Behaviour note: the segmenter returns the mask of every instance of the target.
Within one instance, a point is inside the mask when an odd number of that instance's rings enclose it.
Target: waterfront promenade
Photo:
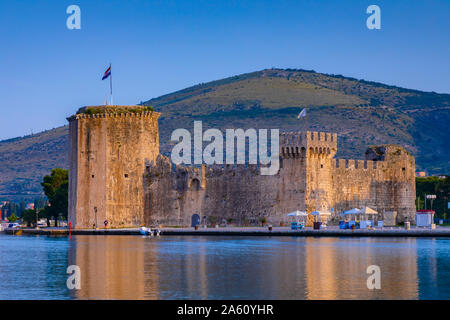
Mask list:
[[[197,235],[202,236],[284,236],[303,237],[307,236],[322,237],[450,237],[450,227],[444,226],[436,226],[436,229],[411,227],[410,231],[399,227],[390,227],[371,229],[342,230],[335,226],[331,226],[325,229],[313,230],[310,226],[302,230],[292,230],[288,227],[273,227],[271,232],[267,227],[232,227],[210,228],[200,228],[196,230],[193,228],[160,228],[160,236],[180,236],[184,235],[193,236]],[[91,229],[81,229],[71,230],[71,235],[141,235],[138,228],[124,228],[122,229],[101,229],[97,230]],[[6,234],[29,235],[59,235],[64,236],[69,234],[68,228],[43,228],[39,229],[25,228],[26,229],[4,230]]]

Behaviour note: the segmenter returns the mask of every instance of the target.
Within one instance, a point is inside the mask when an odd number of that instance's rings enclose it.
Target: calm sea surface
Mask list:
[[[15,236],[0,234],[0,299],[450,299],[450,239],[428,238],[301,238],[279,237],[182,237],[170,236],[153,239],[136,236],[84,236],[60,237],[34,236]],[[365,271],[369,265],[378,265],[381,270],[381,290],[368,290],[366,283],[368,276]],[[69,265],[79,265],[81,272],[81,290],[69,290],[65,284],[69,276],[66,272]]]

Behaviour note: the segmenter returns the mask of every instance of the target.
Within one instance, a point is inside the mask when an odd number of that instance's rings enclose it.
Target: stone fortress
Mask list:
[[[395,145],[372,146],[367,149],[364,160],[334,159],[337,149],[337,133],[311,132],[280,133],[280,167],[276,175],[261,175],[257,165],[216,165],[186,166],[173,164],[169,158],[159,153],[158,113],[141,106],[100,106],[81,108],[77,113],[69,118],[69,220],[74,228],[103,227],[104,220],[108,222],[108,227],[126,227],[146,225],[190,226],[193,219],[200,219],[202,223],[229,221],[236,225],[261,225],[262,218],[275,226],[288,221],[287,213],[297,210],[314,211],[332,211],[332,219],[339,220],[339,214],[354,207],[368,206],[378,211],[378,220],[395,211],[397,221],[414,221],[415,211],[415,159],[402,147]]]

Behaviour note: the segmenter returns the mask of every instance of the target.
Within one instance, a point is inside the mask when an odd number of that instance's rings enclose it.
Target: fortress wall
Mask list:
[[[306,211],[306,205],[305,198],[307,185],[306,180],[306,158],[303,154],[297,158],[282,158],[280,173],[278,179],[278,184],[274,184],[273,188],[277,188],[276,205],[278,219],[285,221],[286,217],[286,214],[297,210]],[[291,219],[287,220],[291,222]]]
[[[170,159],[159,154],[158,123],[159,113],[134,111],[138,106],[95,107],[106,113],[86,114],[77,114],[69,118],[70,169],[69,194],[69,220],[74,228],[91,228],[95,223],[102,228],[104,220],[108,220],[110,227],[137,226],[143,224],[190,225],[192,215],[197,214],[201,217],[215,217],[217,221],[232,219],[234,224],[244,224],[244,220],[252,224],[259,224],[260,219],[264,217],[275,226],[281,221],[288,222],[287,213],[297,210],[329,210],[333,207],[335,214],[354,207],[370,206],[382,214],[387,211],[397,211],[399,220],[406,219],[413,220],[415,211],[414,203],[415,195],[414,158],[401,147],[393,145],[370,147],[366,153],[366,160],[333,159],[337,150],[337,135],[323,132],[285,133],[280,134],[280,169],[276,175],[264,176],[260,174],[260,167],[253,165],[175,166]]]
[[[268,223],[278,224],[282,221],[288,222],[286,214],[295,210],[304,210],[305,170],[301,169],[305,159],[288,159],[283,162],[283,166],[277,175],[269,176],[261,176],[259,168],[255,165],[247,165],[203,166],[199,168],[176,166],[175,170],[170,169],[170,159],[159,155],[157,162],[148,168],[148,177],[149,187],[148,191],[150,207],[145,220],[148,224],[183,225],[190,225],[192,214],[198,214],[201,218],[214,216],[218,223],[224,220],[232,219],[234,224],[243,225],[246,221],[254,225],[259,224],[261,218],[266,217]]]
[[[145,162],[155,160],[159,152],[159,145],[157,119],[159,115],[145,115],[130,113],[125,113],[112,116],[107,119],[107,157],[106,196],[107,214],[106,218],[109,222],[111,226],[129,225],[138,226],[142,224],[144,220],[144,208],[145,204],[144,187]]]
[[[145,204],[144,189],[145,161],[154,160],[159,152],[159,142],[157,120],[160,114],[152,112],[126,113],[100,113],[90,114],[80,113],[69,118],[69,141],[71,145],[70,152],[71,163],[69,192],[69,220],[74,228],[92,228],[95,224],[100,227],[104,226],[104,221],[108,219],[108,226],[115,227],[132,225],[137,226],[143,222]]]
[[[332,176],[331,164],[332,160],[329,156],[313,154],[307,158],[307,168],[306,172],[307,180],[307,189],[306,198],[307,208],[309,212],[317,210],[322,211],[329,211],[332,206],[332,202],[334,191],[333,187],[331,183]]]
[[[180,200],[179,193],[183,193],[186,186],[187,178],[186,172],[180,170],[177,172],[172,172],[172,165],[170,159],[159,154],[155,162],[151,162],[146,168],[145,183],[145,197],[146,203],[145,210],[144,223],[147,225],[164,223],[166,225],[183,225],[183,217],[180,216],[179,205]],[[182,173],[185,173],[184,178],[182,177]]]
[[[375,189],[372,188],[372,183],[376,178],[376,171],[373,167],[373,163],[362,161],[342,159],[334,159],[332,162],[332,179],[331,181],[333,189],[335,190],[333,200],[334,213],[339,214],[346,210],[356,207],[360,208],[364,206],[368,206],[378,211],[379,203],[374,197],[376,194]]]
[[[398,215],[398,221],[403,221],[407,216],[409,221],[414,221],[415,217],[415,182],[414,173],[415,169],[414,160],[402,147],[396,147],[399,154],[395,156],[388,157],[383,161],[359,160],[352,160],[338,159],[333,162],[332,184],[335,191],[334,198],[334,210],[338,213],[356,207],[360,208],[364,206],[368,206],[379,212],[379,219],[383,219],[383,213],[387,211],[396,211]]]
[[[71,164],[69,192],[69,220],[74,228],[81,227],[92,227],[96,222],[94,208],[97,207],[97,224],[106,216],[105,198],[106,190],[106,123],[98,118],[86,118],[80,117],[70,121],[69,126],[70,135],[69,140],[73,147],[71,155],[72,164]]]
[[[69,137],[68,141],[69,159],[69,176],[68,199],[68,220],[72,225],[76,225],[78,218],[76,214],[77,201],[78,183],[78,167],[79,163],[78,158],[78,152],[79,148],[78,143],[78,123],[75,121],[69,121]]]
[[[257,167],[253,166],[247,168],[242,164],[237,166],[226,166],[221,172],[217,170],[207,170],[206,181],[207,181],[202,215],[207,216],[215,216],[221,220],[233,219],[234,223],[244,224],[244,220],[248,220],[251,224],[257,224],[260,218],[270,216],[275,219],[276,192],[277,180],[276,176],[261,176]]]

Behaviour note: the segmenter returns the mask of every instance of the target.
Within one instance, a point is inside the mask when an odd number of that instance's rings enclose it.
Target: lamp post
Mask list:
[[[97,218],[97,207],[94,207],[95,217],[95,229],[97,230],[98,229]]]
[[[429,199],[430,199],[431,205],[431,209],[432,211],[433,200],[436,199],[436,195],[426,195],[426,198]]]

